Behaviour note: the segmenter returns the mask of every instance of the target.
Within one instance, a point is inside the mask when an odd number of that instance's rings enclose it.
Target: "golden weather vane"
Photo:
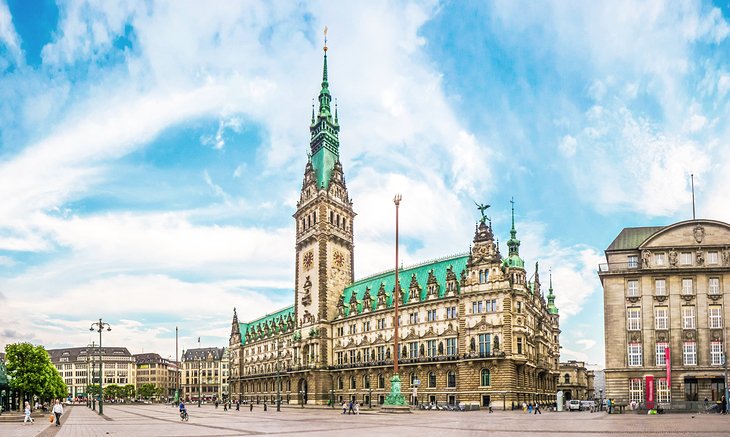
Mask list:
[[[328,28],[326,25],[324,28],[324,51],[326,52],[328,48],[327,47],[327,34]]]

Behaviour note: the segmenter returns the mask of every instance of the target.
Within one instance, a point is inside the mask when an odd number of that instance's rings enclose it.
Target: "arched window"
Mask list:
[[[363,375],[363,385],[362,383],[363,388],[368,389],[370,388],[370,381],[369,376],[365,375],[364,377]]]
[[[491,378],[490,370],[488,369],[482,369],[481,372],[480,378],[481,386],[489,386],[491,382],[490,380]]]
[[[385,378],[383,374],[379,374],[378,377],[378,388],[382,389],[385,388]]]
[[[410,385],[413,386],[415,385],[417,380],[418,380],[418,377],[416,373],[410,373],[410,379],[409,377],[410,383]]]
[[[339,377],[337,381],[338,381],[337,384],[338,389],[341,390],[344,388],[344,382],[342,377]]]
[[[564,376],[564,380],[565,384],[570,384],[570,375],[566,373]]]
[[[356,379],[354,375],[350,377],[350,389],[356,389]]]
[[[447,387],[451,388],[455,388],[456,386],[456,373],[453,371],[449,371],[447,374]]]
[[[434,372],[430,372],[428,376],[428,387],[431,388],[435,388],[436,386],[436,375]]]

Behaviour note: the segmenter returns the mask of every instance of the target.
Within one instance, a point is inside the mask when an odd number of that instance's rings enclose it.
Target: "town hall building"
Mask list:
[[[354,211],[339,156],[339,123],[336,105],[333,109],[329,86],[325,45],[323,76],[317,113],[313,109],[310,127],[310,153],[306,163],[300,197],[293,217],[296,230],[295,287],[293,305],[249,322],[240,322],[234,308],[230,342],[230,398],[273,404],[279,392],[283,403],[328,404],[353,399],[365,405],[382,404],[390,389],[394,354],[398,352],[403,396],[412,403],[478,403],[504,409],[523,402],[554,402],[559,372],[559,317],[551,280],[545,296],[537,265],[529,273],[519,252],[520,245],[514,223],[514,203],[507,256],[502,256],[489,219],[483,215],[476,226],[473,241],[456,243],[467,250],[463,253],[399,269],[400,299],[399,324],[399,351],[394,351],[394,307],[395,275],[394,270],[354,280]]]

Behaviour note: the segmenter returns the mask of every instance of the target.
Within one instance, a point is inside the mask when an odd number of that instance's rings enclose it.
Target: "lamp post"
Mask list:
[[[599,389],[600,397],[600,406],[599,404],[600,411],[603,411],[603,388]]]
[[[202,353],[200,350],[200,337],[198,337],[198,346],[199,344],[198,351],[199,370],[198,374],[199,390],[198,405],[199,409],[201,407],[202,399]]]
[[[333,410],[334,408],[334,389],[331,389],[329,390],[330,394],[330,403]]]
[[[401,382],[398,368],[399,346],[399,313],[398,313],[400,297],[399,270],[398,271],[399,221],[399,206],[403,196],[396,194],[393,200],[396,208],[395,241],[395,287],[393,295],[394,307],[394,373],[391,379],[391,387],[389,395],[386,397],[385,404],[390,407],[403,408],[406,404],[405,400],[401,392]]]
[[[369,406],[368,406],[370,410],[372,407],[372,394],[373,390],[372,388],[368,388],[369,394],[368,400]]]
[[[724,379],[725,391],[724,389],[725,405],[724,404],[725,411],[723,412],[727,412],[728,410],[727,406],[730,401],[729,391],[728,384],[728,374],[727,353],[723,352],[724,375]]]
[[[0,392],[0,413],[1,415],[4,410],[5,401],[4,403],[4,401],[6,393],[6,392],[7,391],[3,390],[1,391]]]
[[[90,353],[87,353],[87,384],[86,391],[87,407],[91,409],[91,399],[89,389],[93,382],[93,377],[92,368],[93,362],[91,359],[95,345],[95,342],[92,341],[92,343],[86,347],[91,347]]]
[[[102,351],[102,333],[104,329],[111,332],[111,328],[109,324],[102,321],[101,317],[98,322],[92,323],[90,330],[91,332],[96,330],[99,334],[99,366],[100,370],[99,375],[99,410],[98,414],[101,415],[103,414],[103,378]]]

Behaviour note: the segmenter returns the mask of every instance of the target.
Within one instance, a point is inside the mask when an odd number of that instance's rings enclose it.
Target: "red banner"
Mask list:
[[[666,346],[665,351],[666,373],[667,387],[671,394],[671,357],[670,348]]]
[[[646,375],[645,378],[645,391],[646,409],[653,409],[655,401],[655,380],[653,375]]]

